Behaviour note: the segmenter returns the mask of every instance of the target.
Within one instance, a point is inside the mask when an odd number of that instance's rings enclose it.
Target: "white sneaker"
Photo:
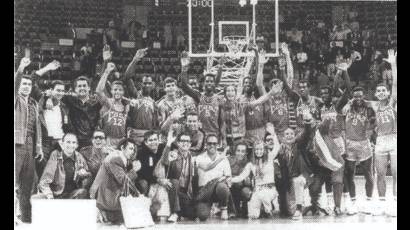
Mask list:
[[[333,196],[329,197],[328,195],[327,198],[327,204],[325,209],[328,213],[329,215],[332,214],[335,206],[333,198]]]
[[[385,214],[386,206],[386,201],[382,201],[380,200],[376,202],[378,203],[377,204],[372,212],[372,215],[375,216],[381,216]]]
[[[397,217],[397,203],[395,202],[393,203],[391,203],[386,209],[386,213],[385,211],[386,216],[393,217]]]
[[[299,220],[303,219],[303,217],[301,211],[298,210],[297,209],[292,217],[293,220]]]
[[[351,202],[351,203],[347,208],[346,206],[347,210],[347,214],[350,215],[354,215],[358,213],[357,206],[356,207],[356,202]]]
[[[178,218],[178,215],[175,213],[171,214],[172,215],[168,218],[168,222],[172,222],[173,223],[177,222]]]
[[[347,213],[347,212],[351,205],[351,200],[348,194],[346,195],[344,194],[341,200],[341,210],[343,213]]]
[[[376,208],[374,204],[373,200],[367,200],[364,202],[364,206],[362,208],[362,212],[368,215],[372,215]]]
[[[222,209],[221,212],[221,219],[224,220],[228,220],[229,218],[228,214],[228,210],[226,209]]]

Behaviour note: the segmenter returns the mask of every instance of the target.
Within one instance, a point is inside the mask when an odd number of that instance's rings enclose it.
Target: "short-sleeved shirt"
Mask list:
[[[103,107],[101,111],[101,118],[102,128],[107,137],[116,138],[122,138],[126,136],[126,123],[127,115],[129,110],[129,106],[127,105],[123,105],[122,111],[116,109],[114,105],[114,99],[110,98],[107,102]]]
[[[199,187],[206,185],[211,180],[225,176],[231,176],[231,170],[229,162],[226,158],[223,160],[217,165],[212,169],[207,171],[206,172],[200,169],[198,169],[198,175],[199,179],[198,183]],[[206,151],[196,157],[196,165],[205,168],[209,163],[213,162],[208,155]],[[217,158],[226,157],[221,155],[220,155],[217,153],[219,155],[217,155],[215,160],[219,159]]]

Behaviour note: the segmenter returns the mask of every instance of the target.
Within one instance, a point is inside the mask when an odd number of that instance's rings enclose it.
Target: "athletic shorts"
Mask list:
[[[359,141],[350,140],[346,139],[346,160],[353,161],[360,161],[358,162],[364,161],[372,157],[372,152],[371,145],[369,140]]]
[[[346,151],[345,146],[345,142],[342,136],[341,136],[337,138],[334,138],[333,141],[334,141],[336,145],[339,149],[341,153],[341,155],[345,154]]]
[[[389,154],[393,155],[397,155],[397,134],[389,134],[391,135],[378,136],[376,140],[375,150],[375,154],[378,155],[385,155]]]

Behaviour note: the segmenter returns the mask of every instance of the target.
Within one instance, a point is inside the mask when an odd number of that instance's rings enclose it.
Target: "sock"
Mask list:
[[[379,197],[379,200],[382,201],[386,201],[386,198],[384,197]]]
[[[302,211],[302,205],[301,204],[297,204],[297,208],[296,206],[297,210]]]
[[[356,197],[351,197],[351,200],[354,204],[356,201]]]

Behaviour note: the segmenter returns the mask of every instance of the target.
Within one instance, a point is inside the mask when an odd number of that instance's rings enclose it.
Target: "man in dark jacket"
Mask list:
[[[154,175],[154,170],[156,166],[162,155],[165,145],[163,144],[159,144],[159,136],[157,132],[151,130],[144,133],[144,141],[141,148],[138,152],[138,156],[137,158],[141,163],[141,170],[139,171],[139,175],[137,183],[138,188],[143,194],[147,195],[150,187],[152,184],[157,183],[157,179]]]
[[[186,133],[182,133],[175,137],[173,136],[175,132],[171,129],[168,134],[167,143],[160,161],[165,167],[166,174],[164,177],[158,178],[158,183],[168,189],[169,200],[171,211],[171,215],[167,221],[176,222],[179,216],[187,217],[191,219],[195,219],[195,214],[193,201],[192,182],[194,168],[191,154],[189,150],[191,145],[190,135]],[[177,141],[178,149],[171,151],[171,146],[174,141]]]

